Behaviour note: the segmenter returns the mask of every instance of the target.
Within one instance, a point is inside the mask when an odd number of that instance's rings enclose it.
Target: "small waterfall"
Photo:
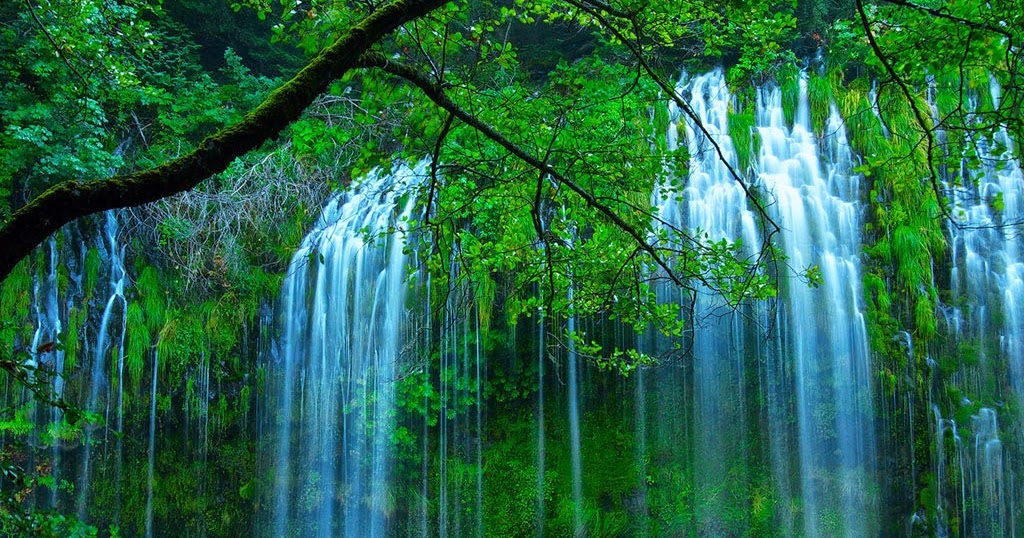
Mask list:
[[[747,483],[747,404],[744,392],[746,363],[749,352],[744,314],[711,291],[699,286],[691,317],[694,326],[691,356],[693,363],[692,407],[693,424],[692,457],[697,525],[704,534],[726,534],[732,531],[721,518],[725,512],[742,513],[748,511],[744,499]],[[688,80],[684,76],[676,89],[711,136],[709,140],[689,118],[685,118],[686,146],[690,153],[690,171],[681,202],[663,185],[655,196],[661,219],[669,225],[687,231],[705,244],[721,240],[740,241],[750,249],[760,244],[754,214],[749,208],[743,188],[732,176],[729,167],[736,168],[738,160],[728,133],[728,111],[732,100],[722,70],[717,70]],[[670,114],[673,127],[679,123],[681,114],[675,103],[670,103]],[[674,128],[669,132],[669,148],[673,149],[677,135]]]
[[[695,524],[704,535],[747,533],[765,502],[775,502],[774,524],[783,535],[864,537],[878,533],[875,462],[871,377],[860,284],[860,213],[858,177],[851,173],[852,157],[841,118],[833,105],[822,140],[811,132],[806,80],[802,80],[795,126],[786,126],[778,86],[764,86],[757,90],[756,128],[760,149],[755,163],[756,180],[745,179],[763,192],[770,215],[782,228],[777,239],[791,269],[780,274],[780,293],[775,312],[762,303],[734,305],[699,287],[693,305],[691,408]],[[710,135],[710,140],[686,118],[686,146],[690,153],[690,172],[680,203],[668,184],[660,184],[654,198],[662,222],[687,231],[703,242],[741,241],[744,255],[753,256],[761,242],[757,214],[752,210],[742,185],[732,176],[738,161],[728,129],[729,107],[736,107],[720,70],[681,81],[676,89]],[[674,145],[681,111],[670,104],[669,146]],[[810,269],[808,280],[822,280],[818,289],[790,273]],[[771,477],[753,476],[758,461],[767,462]],[[755,424],[765,424],[767,431],[751,431]]]
[[[545,502],[545,397],[544,389],[546,352],[545,333],[545,318],[543,309],[538,309],[537,334],[537,367],[538,375],[537,380],[538,388],[536,414],[537,430],[536,462],[537,468],[537,479],[536,490],[537,494],[536,507],[536,518],[535,525],[537,538],[542,538],[544,534],[544,525],[546,509]]]
[[[860,215],[858,177],[850,172],[852,158],[841,118],[833,104],[820,149],[811,129],[806,76],[801,76],[799,103],[792,129],[786,128],[779,87],[762,87],[758,92],[757,127],[762,146],[757,160],[758,179],[771,196],[770,212],[781,225],[782,246],[790,266],[796,270],[813,267],[820,272],[821,286],[816,289],[804,282],[782,282],[779,316],[781,350],[794,369],[793,390],[796,396],[797,431],[804,535],[808,537],[827,536],[868,536],[877,533],[876,501],[869,493],[874,480],[875,449],[869,356],[860,285]]]
[[[1007,476],[1004,469],[1002,442],[999,437],[999,432],[996,410],[989,408],[982,408],[977,415],[971,417],[972,426],[974,437],[972,449],[973,460],[969,476],[971,481],[970,495],[976,502],[973,507],[971,517],[970,536],[986,537],[1010,536],[1006,484]]]
[[[450,393],[457,387],[458,367],[458,341],[454,334],[455,328],[460,324],[458,314],[464,305],[460,305],[458,301],[461,295],[456,284],[458,280],[456,252],[453,248],[449,261],[448,290],[448,300],[445,311],[445,321],[442,331],[441,343],[443,350],[440,355],[439,373],[440,385],[438,460],[438,470],[439,476],[438,493],[439,505],[438,530],[439,536],[453,536],[451,517],[452,503],[449,497],[449,488],[450,484],[449,469],[451,450],[449,445],[452,438],[456,437],[454,420],[457,416],[453,408],[457,403],[457,395]],[[459,521],[456,513],[456,523]]]
[[[110,414],[114,387],[109,375],[112,370],[118,374],[116,411],[118,420],[117,429],[121,431],[123,415],[122,401],[124,358],[124,340],[126,332],[126,321],[127,301],[124,295],[127,277],[124,265],[125,247],[118,242],[118,224],[114,211],[107,211],[105,215],[102,246],[106,261],[111,265],[108,282],[110,291],[103,313],[92,360],[89,382],[89,394],[84,410],[104,417],[103,428],[104,434],[103,447],[108,448],[108,434],[110,430]],[[79,493],[77,510],[79,519],[86,520],[89,499],[91,466],[94,458],[92,448],[96,441],[93,437],[96,429],[89,427],[85,434],[81,475],[77,486]],[[111,353],[117,354],[113,369],[108,367]],[[118,434],[117,451],[118,464],[120,460],[121,436]],[[106,392],[101,410],[100,393],[102,388]],[[119,464],[115,479],[120,480]]]
[[[933,405],[932,410],[934,418],[934,432],[936,441],[935,450],[936,501],[935,506],[931,507],[936,513],[936,525],[934,531],[934,535],[940,538],[947,538],[950,534],[948,519],[943,504],[943,486],[950,477],[946,453],[946,438],[949,437],[957,450],[957,459],[962,459],[962,441],[959,437],[955,420],[944,419],[937,405]]]
[[[395,384],[409,317],[405,307],[407,258],[403,248],[408,239],[406,226],[414,205],[414,196],[405,196],[423,174],[425,163],[413,170],[403,165],[391,174],[372,173],[348,194],[332,200],[293,258],[281,297],[281,339],[267,365],[271,377],[269,390],[277,402],[271,405],[276,440],[272,524],[274,537],[296,532],[307,536],[387,536],[398,495],[392,488],[392,435],[395,430]]]
[[[634,458],[640,478],[637,485],[636,514],[637,523],[635,529],[637,538],[647,538],[649,534],[649,512],[647,504],[648,486],[647,482],[648,472],[647,419],[647,385],[645,381],[645,367],[640,367],[635,373],[634,400],[634,415],[636,444]]]
[[[581,535],[584,531],[583,521],[582,464],[579,411],[578,360],[575,343],[576,333],[576,314],[570,314],[567,321],[567,335],[568,418],[570,439],[570,452],[571,478],[573,502],[573,521],[575,535]],[[571,280],[568,295],[569,305],[574,301]]]
[[[64,393],[64,350],[56,345],[63,326],[60,315],[58,281],[57,274],[60,258],[55,237],[51,237],[47,244],[49,263],[49,268],[44,282],[36,281],[34,287],[35,328],[30,349],[30,366],[48,368],[53,373],[53,398],[61,398]],[[58,489],[56,485],[60,484],[60,440],[53,438],[51,454],[52,460],[51,464],[54,487],[50,491],[49,506],[55,509],[58,505]],[[46,428],[58,428],[63,416],[61,409],[55,406],[46,406],[43,421]]]
[[[481,403],[483,378],[481,313],[469,286],[465,284],[460,261],[461,255],[456,247],[451,254],[448,279],[449,285],[444,313],[445,320],[440,335],[441,352],[439,365],[440,401],[438,420],[437,474],[438,488],[438,535],[443,536],[482,536],[484,532],[483,509],[483,488],[482,433],[483,419]]]
[[[476,477],[476,497],[475,512],[476,538],[481,538],[485,535],[483,518],[484,510],[483,444],[483,407],[482,386],[484,382],[482,364],[484,360],[482,350],[482,330],[479,309],[477,309],[475,317],[475,345],[474,349],[475,369],[474,399],[475,403],[475,437],[474,441],[476,465],[475,473]]]
[[[431,396],[432,390],[430,361],[424,361],[423,371],[423,409],[428,410],[423,413],[421,436],[422,447],[420,467],[421,478],[420,495],[420,536],[425,538],[429,536],[430,526],[430,450]],[[425,317],[425,333],[432,336],[432,314],[431,303],[429,299],[426,305],[427,313]],[[432,297],[432,278],[429,272],[425,272],[426,276],[426,297]]]
[[[1003,127],[986,134],[971,133],[975,155],[965,157],[957,174],[946,177],[946,188],[950,195],[953,219],[947,226],[950,248],[950,284],[952,303],[948,317],[950,330],[968,363],[949,381],[981,404],[992,407],[976,407],[967,399],[952,404],[978,410],[969,423],[960,426],[972,430],[974,441],[970,456],[970,471],[964,477],[966,492],[960,499],[940,498],[940,502],[958,502],[963,512],[963,532],[976,536],[1015,536],[1015,520],[1011,507],[1024,495],[1015,484],[1024,442],[1019,436],[1010,437],[1005,447],[999,433],[997,417],[1009,391],[1015,401],[1024,399],[1024,284],[1024,260],[1021,256],[1022,241],[1018,227],[1024,220],[1024,176],[1018,159],[1006,157],[1014,155],[1015,143]],[[992,78],[988,89],[997,108],[1001,98],[1001,88]],[[1018,422],[1024,415],[1018,411],[1003,419]]]

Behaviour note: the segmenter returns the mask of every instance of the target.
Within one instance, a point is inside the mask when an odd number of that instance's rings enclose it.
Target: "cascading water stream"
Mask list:
[[[584,532],[583,521],[582,466],[579,411],[578,360],[575,342],[576,334],[576,314],[570,314],[567,321],[567,350],[568,404],[568,417],[570,440],[570,460],[573,503],[573,516],[574,532],[577,536]],[[569,305],[573,303],[573,293],[572,284],[570,279],[568,294]]]
[[[443,536],[484,536],[483,499],[482,395],[483,371],[481,362],[483,350],[481,319],[481,308],[465,283],[460,260],[462,256],[456,249],[451,253],[448,279],[449,285],[444,313],[445,320],[439,335],[442,350],[439,365],[439,399],[437,460],[438,464],[438,535]],[[465,476],[470,468],[472,476]]]
[[[55,238],[51,238],[47,245],[49,253],[49,269],[45,281],[41,283],[37,281],[34,286],[36,327],[29,350],[31,355],[30,361],[32,366],[48,367],[53,373],[53,398],[62,398],[64,391],[64,352],[61,346],[54,345],[61,336],[62,326],[60,316],[57,275],[57,270],[60,259]],[[52,449],[52,477],[55,484],[60,484],[60,443],[55,438]],[[46,420],[51,424],[60,424],[63,413],[59,407],[51,406],[48,410]],[[57,507],[58,497],[58,488],[51,488],[49,503],[51,508]]]
[[[820,275],[822,285],[817,290],[804,281],[781,274],[779,302],[775,313],[762,304],[733,306],[699,288],[693,308],[692,449],[696,524],[706,535],[739,532],[753,521],[724,521],[724,513],[752,513],[750,464],[759,457],[770,463],[772,495],[781,503],[774,522],[783,535],[863,537],[877,533],[876,499],[870,492],[875,481],[875,448],[869,358],[860,287],[860,214],[858,178],[850,171],[852,158],[841,119],[833,105],[820,146],[810,128],[806,83],[803,79],[793,128],[786,126],[778,87],[766,86],[757,91],[756,130],[760,148],[755,165],[756,179],[742,178],[762,191],[771,218],[781,226],[778,242],[790,267]],[[732,174],[738,161],[728,130],[729,109],[735,105],[720,70],[681,81],[676,89],[710,135],[711,141],[686,117],[686,146],[690,154],[689,176],[680,201],[667,183],[654,193],[661,220],[708,243],[723,240],[742,242],[744,254],[752,255],[761,242],[756,216],[739,181]],[[680,111],[671,104],[669,146],[673,147]],[[744,388],[756,381],[761,405],[748,401]],[[758,419],[769,428],[759,436],[749,428]],[[775,338],[762,334],[765,327],[773,327]]]
[[[740,311],[729,308],[724,299],[697,285],[698,291],[691,316],[695,323],[692,346],[693,368],[693,440],[692,449],[697,525],[706,533],[723,533],[721,517],[729,507],[744,503],[737,497],[746,487],[746,404],[743,392],[735,389],[744,386],[745,326]],[[680,201],[666,186],[660,186],[654,197],[662,221],[676,228],[687,230],[703,242],[740,240],[749,248],[759,244],[754,214],[748,207],[743,187],[731,176],[730,167],[736,169],[737,157],[728,133],[728,114],[731,98],[721,69],[679,82],[677,90],[710,135],[709,140],[686,115],[685,120],[686,146],[690,153],[689,176]],[[680,122],[681,112],[673,101],[670,105],[669,149],[674,149],[676,141],[675,125]]]
[[[415,204],[413,196],[403,197],[425,172],[423,163],[414,170],[402,166],[391,174],[373,173],[347,195],[332,200],[293,258],[281,297],[282,332],[276,355],[270,362],[272,393],[278,397],[274,427],[276,436],[273,529],[276,537],[295,530],[315,536],[387,536],[390,516],[395,501],[390,482],[393,462],[391,436],[395,426],[395,383],[409,316],[405,308],[407,257],[405,253],[406,225]]]
[[[105,215],[102,249],[110,266],[109,288],[110,294],[104,309],[92,359],[89,394],[85,408],[87,412],[100,414],[100,388],[107,389],[104,405],[104,432],[109,432],[112,391],[111,381],[107,375],[108,356],[114,349],[117,354],[116,369],[119,377],[117,388],[120,394],[123,390],[124,346],[126,323],[127,301],[124,294],[127,277],[123,261],[125,247],[118,242],[118,225],[115,213],[109,210]],[[78,484],[79,496],[77,510],[79,519],[86,520],[88,509],[92,452],[94,428],[87,428],[85,435],[80,479]],[[122,426],[123,412],[122,398],[119,393],[117,400],[118,432]],[[116,480],[120,478],[120,470],[118,465]],[[118,435],[118,450],[122,438]],[[112,328],[119,330],[111,335]],[[108,437],[105,433],[104,446]],[[118,326],[111,325],[119,321]],[[120,463],[120,449],[118,459]]]
[[[1000,363],[1008,364],[1007,387],[1018,401],[1024,398],[1024,320],[1024,261],[1021,257],[1021,238],[1017,228],[1024,219],[1024,176],[1018,159],[1005,157],[1014,154],[1014,142],[1005,128],[1001,127],[986,135],[974,132],[972,146],[977,155],[963,159],[959,173],[946,179],[945,189],[949,192],[953,218],[947,225],[951,253],[950,284],[953,305],[947,318],[959,345],[976,350],[975,364],[965,381],[966,388],[985,401],[1002,406],[1004,390],[992,380],[1005,375]],[[969,453],[968,473],[960,473],[961,487],[965,492],[959,502],[963,508],[961,532],[981,537],[1015,536],[1015,520],[1012,508],[1024,493],[1016,489],[1014,468],[1021,453],[1021,438],[1015,438],[1005,447],[999,435],[997,407],[982,407],[972,416],[970,425],[960,424],[973,430],[974,442]],[[1001,87],[991,78],[988,90],[997,109],[1001,98]],[[956,404],[972,405],[966,400]]]
[[[272,453],[260,460],[274,489],[261,497],[269,524],[258,531],[275,535],[378,536],[402,534],[485,536],[485,493],[492,490],[483,473],[498,443],[523,445],[498,454],[515,460],[518,510],[537,534],[598,533],[629,519],[628,535],[670,535],[681,526],[703,535],[757,534],[758,510],[784,536],[870,536],[887,534],[881,502],[877,465],[907,464],[916,506],[894,525],[939,536],[1015,536],[1020,444],[1018,406],[1024,395],[1024,263],[1016,225],[1024,218],[1024,182],[1018,161],[1001,158],[1014,143],[1004,130],[972,134],[978,154],[958,172],[964,185],[950,183],[951,203],[963,226],[950,227],[950,295],[946,323],[960,347],[949,357],[933,339],[914,347],[910,332],[898,333],[890,350],[906,345],[907,357],[884,357],[901,366],[892,376],[909,385],[929,379],[927,406],[904,402],[893,388],[892,413],[873,414],[872,376],[869,360],[861,285],[861,191],[841,118],[832,106],[821,135],[813,135],[804,81],[792,125],[787,124],[778,87],[758,88],[755,122],[758,153],[745,177],[781,229],[774,239],[790,270],[779,275],[777,310],[743,302],[738,309],[701,288],[691,304],[688,290],[658,289],[660,299],[685,304],[693,330],[683,338],[691,355],[672,364],[642,368],[619,387],[624,409],[608,404],[604,381],[589,373],[571,337],[557,353],[550,338],[574,334],[593,319],[539,317],[510,337],[534,340],[508,356],[529,373],[510,381],[522,395],[513,397],[530,433],[482,431],[491,386],[482,384],[488,358],[490,315],[472,295],[453,253],[447,291],[455,300],[437,317],[406,306],[411,258],[403,249],[413,202],[407,193],[423,169],[369,177],[347,196],[333,201],[294,258],[281,294],[280,340],[262,355],[268,375],[256,403],[273,424],[255,440]],[[101,274],[81,350],[81,371],[53,379],[56,396],[65,390],[90,412],[107,418],[105,444],[98,429],[84,429],[84,447],[49,445],[42,428],[26,435],[41,469],[52,451],[53,482],[78,474],[75,494],[37,488],[35,503],[74,508],[96,521],[93,503],[135,478],[139,487],[129,501],[146,514],[131,521],[149,537],[165,529],[158,452],[179,443],[213,467],[222,430],[210,417],[219,389],[217,353],[196,351],[182,399],[157,371],[175,364],[173,357],[153,355],[152,377],[135,400],[122,392],[126,381],[124,348],[128,287],[115,213],[107,213],[100,229]],[[712,136],[708,139],[674,108],[671,135],[684,128],[691,161],[685,188],[662,184],[654,197],[662,220],[706,242],[742,241],[741,255],[752,255],[763,239],[746,193],[721,160],[738,168],[727,119],[743,105],[730,96],[721,71],[682,80],[678,90]],[[30,362],[62,372],[61,331],[78,323],[65,321],[76,289],[58,240],[51,240],[32,271]],[[401,446],[408,477],[396,476],[399,425],[418,431],[420,422],[405,421],[395,388],[412,325],[428,319],[426,334],[440,338],[420,352],[423,396],[407,396],[423,406],[422,445]],[[618,414],[636,422],[611,440],[638,485],[615,489],[597,471],[618,467],[620,460],[586,451],[605,418]],[[905,456],[876,448],[876,431],[915,449]],[[158,444],[157,427],[170,429],[183,406],[181,436]],[[645,334],[637,348],[656,355],[666,342]],[[60,424],[60,411],[36,411],[35,424]],[[791,275],[808,267],[818,288]],[[556,353],[564,366],[556,377],[547,363]],[[430,276],[416,277],[431,298]],[[117,522],[116,504],[100,517]],[[922,400],[921,386],[900,389]],[[606,506],[621,515],[601,521]],[[573,303],[572,288],[558,292]]]
[[[475,512],[476,537],[481,538],[485,535],[483,518],[484,488],[483,463],[483,402],[482,387],[484,380],[482,368],[483,359],[482,348],[482,330],[479,310],[476,311],[475,322],[475,346],[474,350],[475,366],[475,392],[474,396],[475,406],[475,427],[476,437],[474,442],[476,461],[476,499]]]
[[[874,479],[875,450],[870,365],[860,283],[860,227],[857,176],[851,173],[852,158],[841,118],[833,104],[822,141],[824,163],[819,158],[819,146],[811,130],[806,77],[801,77],[798,109],[792,129],[786,128],[779,87],[762,87],[758,92],[757,126],[761,147],[757,162],[758,180],[773,199],[769,209],[781,227],[782,245],[789,265],[797,270],[818,268],[822,285],[816,289],[802,282],[784,283],[779,306],[781,349],[794,370],[801,496],[804,504],[804,536],[869,536],[877,533],[876,500],[867,492]]]
[[[537,468],[536,487],[536,505],[535,526],[537,538],[542,538],[544,534],[545,502],[545,461],[546,457],[545,450],[545,399],[544,386],[546,353],[545,332],[545,320],[544,311],[541,307],[538,311],[537,332],[537,368],[538,372],[537,379],[538,392],[537,396],[536,419],[537,424],[536,435],[537,440],[536,449],[536,464]]]
[[[422,437],[422,447],[420,467],[421,476],[420,493],[420,535],[424,537],[429,536],[430,523],[429,519],[430,503],[429,457],[430,453],[430,414],[425,412],[423,416],[421,433]],[[424,361],[423,385],[422,389],[423,393],[422,405],[424,410],[429,410],[431,405],[431,376],[430,361]],[[426,304],[425,333],[429,335],[432,334],[432,315],[431,302],[429,299]],[[432,297],[432,278],[429,272],[424,272],[426,276],[426,297]]]

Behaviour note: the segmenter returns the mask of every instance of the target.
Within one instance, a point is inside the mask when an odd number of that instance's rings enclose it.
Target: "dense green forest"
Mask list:
[[[1024,137],[1020,1],[934,0],[640,1],[549,0],[515,1],[20,0],[0,4],[0,520],[0,535],[23,536],[1016,536],[1024,522],[1024,277],[1024,186],[1018,144]]]

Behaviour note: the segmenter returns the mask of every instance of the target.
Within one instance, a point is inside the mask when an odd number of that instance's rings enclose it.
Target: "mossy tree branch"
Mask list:
[[[78,218],[107,210],[140,205],[192,189],[204,180],[225,170],[232,161],[274,138],[299,117],[315,98],[326,91],[330,83],[358,65],[358,59],[376,42],[405,23],[421,17],[445,4],[448,0],[396,0],[375,11],[320,52],[293,78],[273,92],[241,121],[206,138],[190,153],[151,169],[91,182],[65,181],[50,188],[16,211],[0,226],[0,281],[6,278],[20,260],[28,256],[32,250],[64,225]]]

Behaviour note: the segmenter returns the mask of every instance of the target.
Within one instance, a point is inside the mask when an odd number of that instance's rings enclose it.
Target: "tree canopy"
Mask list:
[[[263,22],[274,43],[249,56],[278,59],[266,72],[287,71],[295,49],[312,54],[308,63],[272,92],[270,80],[250,78],[236,53],[228,51],[222,75],[240,81],[214,97],[202,93],[203,71],[185,57],[192,44],[176,42],[171,17],[177,4],[26,1],[23,10],[8,4],[3,39],[6,69],[3,147],[0,278],[65,223],[102,210],[138,206],[190,190],[255,150],[265,151],[284,138],[297,162],[324,169],[322,160],[344,161],[352,174],[399,159],[433,158],[432,177],[423,200],[433,241],[459,250],[481,290],[493,289],[492,272],[519,269],[513,288],[548,287],[547,302],[556,301],[571,266],[584,285],[574,307],[600,311],[614,301],[616,314],[640,327],[651,317],[676,318],[653,300],[652,273],[689,287],[697,282],[734,300],[773,295],[769,273],[778,274],[780,261],[771,249],[775,226],[763,208],[771,202],[744,185],[752,205],[760,210],[764,241],[756,258],[744,257],[742,245],[715,242],[663,225],[652,235],[656,215],[649,194],[661,177],[685,178],[686,150],[667,150],[662,139],[664,100],[671,100],[703,130],[671,81],[680,67],[730,62],[733,81],[792,78],[796,69],[822,54],[837,86],[867,75],[879,83],[876,103],[883,125],[909,107],[912,124],[890,131],[905,139],[905,154],[864,154],[868,168],[888,168],[897,158],[919,187],[935,192],[934,220],[949,210],[938,179],[946,160],[936,131],[959,136],[1005,128],[1020,136],[1019,2],[852,2],[736,1],[717,4],[688,0],[659,2],[560,0],[501,2],[240,2],[230,6]],[[979,77],[990,77],[1002,86],[1002,99],[981,110],[974,104]],[[960,88],[932,113],[927,100],[930,86]],[[899,192],[893,192],[894,220],[904,219]],[[511,309],[527,313],[535,299],[524,298]],[[804,275],[812,267],[782,270]],[[165,229],[182,223],[164,218]]]

